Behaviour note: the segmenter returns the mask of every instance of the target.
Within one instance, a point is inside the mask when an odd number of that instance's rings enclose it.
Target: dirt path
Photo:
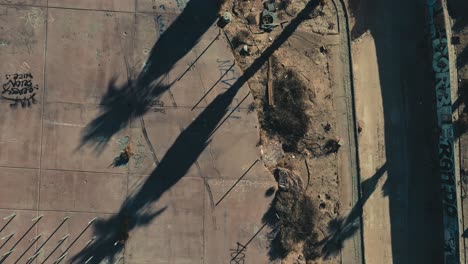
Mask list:
[[[353,51],[357,112],[358,117],[361,121],[362,131],[359,140],[363,211],[365,256],[367,263],[442,263],[442,231],[439,183],[434,165],[436,156],[435,118],[433,81],[431,77],[429,43],[425,34],[425,10],[424,1],[420,0],[409,3],[405,1],[372,1],[350,1],[350,7],[356,20],[352,33],[354,38]]]
[[[355,103],[353,103],[352,71],[350,53],[350,40],[348,16],[345,9],[343,0],[333,0],[333,4],[337,13],[340,40],[339,51],[339,62],[334,62],[342,67],[339,67],[332,72],[338,73],[334,77],[336,83],[343,84],[337,86],[334,90],[334,102],[337,114],[337,134],[346,141],[338,155],[338,163],[341,183],[340,188],[340,199],[342,206],[342,214],[346,216],[348,228],[352,227],[357,230],[348,236],[350,237],[343,238],[343,247],[340,253],[341,261],[345,263],[363,263],[362,219],[356,212],[360,212],[359,203],[359,173],[357,164],[358,162],[356,148],[356,129]]]

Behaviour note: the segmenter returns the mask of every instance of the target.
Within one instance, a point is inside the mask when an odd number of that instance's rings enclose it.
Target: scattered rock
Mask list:
[[[231,22],[232,21],[232,17],[231,13],[227,12],[226,11],[223,15],[222,20],[223,18],[223,22],[227,24]]]
[[[292,192],[299,193],[303,192],[304,189],[303,184],[301,179],[298,175],[287,169],[283,168],[277,168],[275,172],[275,175],[277,179],[279,188],[284,191],[288,191]]]
[[[303,255],[301,253],[297,258],[295,262],[293,263],[296,264],[306,264],[306,261]]]
[[[244,45],[241,50],[241,54],[244,55],[249,55],[250,53],[250,51],[248,45]]]
[[[320,53],[322,54],[326,54],[327,52],[327,51],[326,47],[322,45],[320,48]]]
[[[220,18],[218,21],[218,26],[222,28],[223,28],[232,21],[232,14],[228,12],[225,12]]]
[[[260,13],[256,12],[250,12],[248,16],[246,18],[249,25],[259,25],[260,23]]]
[[[338,152],[339,149],[343,144],[344,143],[342,139],[338,137],[336,137],[328,140],[323,148],[325,154],[329,154]]]
[[[324,126],[325,133],[326,131],[328,133],[331,129],[331,124],[327,122]]]
[[[284,156],[284,152],[282,148],[282,146],[279,142],[271,140],[268,144],[264,145],[261,145],[261,149],[262,159],[266,167],[274,167]]]

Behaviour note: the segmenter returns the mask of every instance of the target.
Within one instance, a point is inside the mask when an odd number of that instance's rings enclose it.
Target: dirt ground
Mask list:
[[[310,263],[340,263],[340,250],[342,241],[335,241],[333,246],[326,242],[335,231],[334,223],[342,216],[340,197],[340,170],[338,166],[337,154],[332,151],[327,152],[330,142],[337,139],[335,128],[338,121],[334,95],[337,86],[341,85],[339,66],[339,42],[336,12],[331,1],[325,1],[307,15],[307,19],[302,22],[288,40],[275,51],[271,62],[274,105],[269,107],[267,90],[268,82],[268,64],[264,64],[261,71],[248,81],[255,101],[251,108],[256,108],[261,125],[261,138],[259,144],[262,150],[263,161],[273,174],[277,168],[286,168],[300,176],[305,188],[305,196],[311,199],[316,213],[314,220],[316,227],[313,232],[318,236],[314,247],[317,251],[315,256],[308,256],[304,241],[297,241],[290,253],[282,257],[282,263],[305,263],[305,259]],[[263,1],[228,1],[223,8],[233,14],[233,21],[224,28],[231,41],[236,60],[242,69],[247,69],[278,36],[283,30],[283,26],[278,26],[270,32],[261,31],[255,19],[263,8]],[[278,21],[290,22],[305,6],[307,1],[279,1]],[[290,109],[299,112],[304,112],[304,116],[289,116],[285,118],[304,118],[302,124],[288,123],[289,131],[282,133],[280,124],[271,122],[272,115],[283,108],[286,113]],[[292,89],[299,86],[303,97],[289,103],[287,89]],[[249,49],[249,55],[243,52],[244,45]],[[298,106],[293,102],[304,103]]]

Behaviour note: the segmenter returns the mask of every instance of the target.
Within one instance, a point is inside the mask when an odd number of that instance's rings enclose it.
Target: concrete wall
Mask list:
[[[439,167],[443,201],[444,247],[444,263],[449,264],[460,263],[459,234],[459,224],[457,200],[457,183],[454,144],[454,132],[452,120],[452,105],[451,82],[449,56],[445,21],[442,3],[440,0],[427,0],[429,28],[430,29],[432,45],[432,64],[435,76],[436,86],[436,97],[439,133]]]

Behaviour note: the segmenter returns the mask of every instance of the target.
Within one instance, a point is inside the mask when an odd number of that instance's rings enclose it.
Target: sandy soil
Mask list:
[[[306,195],[312,198],[317,210],[317,228],[318,240],[323,242],[338,232],[330,226],[331,222],[344,218],[340,198],[342,171],[339,167],[338,156],[334,153],[325,155],[318,149],[325,145],[328,140],[336,138],[336,127],[339,120],[334,95],[341,84],[339,53],[339,42],[336,13],[330,1],[326,1],[325,5],[317,7],[308,17],[274,54],[274,80],[288,77],[279,74],[286,70],[294,71],[299,81],[306,87],[304,102],[304,110],[310,123],[304,136],[299,141],[296,149],[282,148],[283,138],[271,133],[263,125],[261,133],[261,145],[265,165],[272,171],[277,167],[286,167],[300,175],[307,190]],[[249,18],[263,9],[261,1],[228,1],[225,7],[225,11],[234,11],[233,21],[224,28],[233,43],[237,63],[244,69],[248,68],[284,29],[279,26],[269,33],[263,33],[255,23],[249,23]],[[261,121],[265,118],[266,109],[267,64],[248,82],[255,99],[255,108]],[[318,258],[310,259],[307,263],[339,263],[340,259],[341,238],[336,238],[337,247],[327,252],[323,251]],[[304,8],[306,1],[295,1],[278,12],[279,21],[289,22]],[[298,242],[295,250],[285,257],[281,263],[306,263],[302,252],[302,242]],[[250,51],[250,55],[242,55],[241,49],[246,44]],[[317,245],[319,251],[323,245]],[[242,44],[237,43],[241,38]]]

